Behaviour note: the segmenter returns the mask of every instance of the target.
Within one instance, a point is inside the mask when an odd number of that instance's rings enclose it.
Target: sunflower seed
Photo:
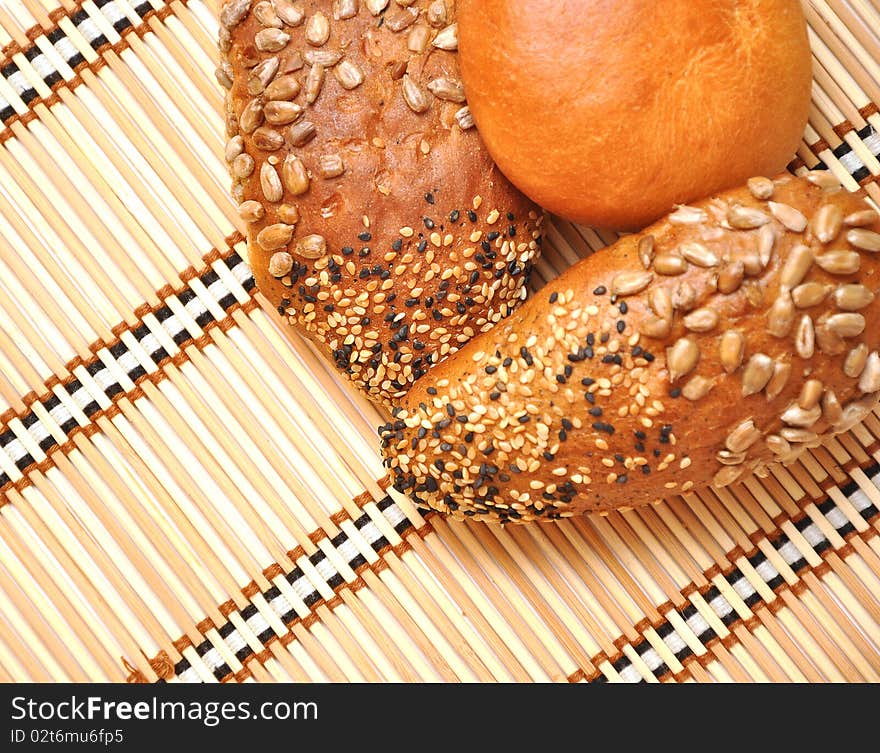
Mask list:
[[[302,107],[294,102],[273,100],[267,103],[264,108],[264,113],[266,121],[274,125],[284,125],[289,124],[299,119],[302,115],[304,111]]]
[[[280,224],[269,225],[259,232],[256,238],[258,244],[265,250],[273,250],[285,247],[289,244],[292,238],[294,228],[290,225],[279,223]]]
[[[826,285],[816,282],[808,282],[797,286],[791,292],[792,299],[796,307],[802,309],[813,307],[822,303],[826,298],[831,290],[831,286]]]
[[[848,231],[846,235],[847,241],[853,246],[861,250],[873,253],[880,252],[880,233],[862,228],[855,228]]]
[[[768,205],[774,217],[788,230],[795,233],[801,233],[807,228],[807,219],[799,210],[789,205],[770,201]]]
[[[325,76],[325,67],[316,63],[311,66],[306,78],[305,85],[306,100],[308,104],[312,104],[317,100],[322,88]]]
[[[268,267],[268,271],[270,275],[276,278],[280,278],[289,274],[293,267],[294,260],[290,253],[284,251],[280,251],[273,254],[269,261]]]
[[[430,104],[423,90],[407,73],[402,80],[402,88],[404,99],[411,110],[416,113],[423,113],[429,108]]]
[[[233,186],[231,191],[232,197],[235,202],[240,203],[244,201],[244,184],[241,182],[235,182]]]
[[[243,153],[233,160],[231,167],[231,173],[234,178],[238,180],[243,180],[249,177],[253,172],[255,168],[255,161],[248,153]]]
[[[411,8],[401,8],[394,12],[386,14],[385,19],[385,26],[391,31],[396,33],[402,31],[412,25],[418,17],[419,13],[417,9]]]
[[[377,16],[389,5],[389,0],[365,0],[366,7],[373,16]]]
[[[328,179],[338,177],[344,173],[345,169],[342,157],[337,154],[328,154],[320,157],[318,163],[318,171],[322,178]]]
[[[790,289],[800,284],[804,279],[812,266],[814,259],[814,253],[808,246],[802,245],[798,245],[792,249],[784,265],[780,274],[780,285]]]
[[[874,399],[867,401],[856,401],[847,405],[844,409],[840,420],[834,426],[835,431],[840,432],[848,431],[853,428],[858,424],[870,413],[873,408]]]
[[[264,217],[265,213],[263,206],[258,202],[251,199],[240,204],[238,208],[238,214],[243,220],[249,223],[259,222]]]
[[[286,101],[294,99],[299,93],[301,88],[299,83],[295,76],[288,74],[277,78],[266,86],[264,94],[267,100],[272,101]]]
[[[412,27],[408,36],[407,46],[408,50],[417,54],[423,54],[427,49],[433,37],[433,31],[428,27],[422,24],[418,24]]]
[[[736,260],[740,261],[743,265],[745,274],[751,277],[756,277],[762,274],[765,268],[757,251],[752,251],[748,249],[740,249],[737,253]]]
[[[288,0],[272,0],[276,13],[283,23],[289,26],[295,27],[300,25],[305,18],[305,12],[301,2],[291,2]]]
[[[302,238],[298,243],[296,249],[296,254],[308,259],[317,259],[326,255],[327,249],[326,244],[326,240],[322,235],[313,234]]]
[[[773,400],[779,396],[789,381],[792,371],[791,364],[777,362],[773,368],[773,373],[765,388],[765,395],[768,400]]]
[[[335,20],[344,20],[352,18],[356,16],[359,8],[358,4],[358,0],[335,0],[333,8],[333,16]]]
[[[742,364],[744,356],[746,342],[745,338],[741,333],[734,330],[729,330],[723,334],[720,340],[719,353],[720,362],[726,373],[731,374],[735,372]]]
[[[806,174],[807,180],[812,184],[825,190],[834,189],[839,189],[841,186],[840,182],[833,173],[827,170],[815,170]]]
[[[458,28],[457,23],[452,23],[441,30],[436,36],[433,41],[433,46],[443,50],[453,51],[458,49]]]
[[[818,435],[814,432],[801,428],[786,427],[780,430],[780,435],[789,442],[795,444],[810,444],[815,442],[819,439]]]
[[[659,317],[650,317],[643,320],[640,326],[640,333],[651,338],[661,340],[665,339],[670,335],[672,327],[672,320]]]
[[[745,269],[744,264],[740,261],[733,261],[722,268],[718,275],[717,282],[718,291],[725,295],[729,295],[737,291],[741,287],[745,273]]]
[[[670,223],[675,224],[689,225],[694,224],[700,224],[708,221],[708,214],[703,210],[695,207],[684,205],[679,205],[675,212],[671,213],[667,218]]]
[[[842,417],[843,411],[842,407],[836,394],[833,390],[829,389],[824,394],[822,400],[822,411],[823,419],[831,425],[837,424]]]
[[[302,120],[291,126],[288,130],[288,139],[291,144],[296,147],[300,147],[305,145],[315,137],[316,133],[316,128],[313,122]]]
[[[264,162],[261,167],[260,176],[261,187],[266,200],[273,203],[280,202],[283,196],[283,186],[276,170],[270,163]]]
[[[655,287],[649,295],[649,304],[653,312],[661,319],[666,319],[671,320],[673,317],[673,306],[670,294],[665,287]]]
[[[448,15],[445,0],[434,0],[429,6],[426,15],[429,24],[435,28],[440,28],[446,25],[448,20]]]
[[[841,310],[848,311],[858,311],[870,305],[875,300],[875,294],[868,288],[863,285],[857,284],[849,284],[840,286],[835,290],[834,295],[835,303]]]
[[[682,395],[688,400],[694,402],[699,400],[708,395],[714,386],[714,382],[710,379],[698,375],[689,380],[682,390]]]
[[[252,136],[253,143],[260,150],[269,152],[278,150],[284,145],[284,135],[273,129],[264,126],[256,129]]]
[[[215,70],[215,78],[222,87],[228,90],[232,88],[233,82],[233,73],[231,65],[226,62],[222,62]]]
[[[761,200],[766,200],[772,197],[775,187],[773,181],[765,177],[758,176],[748,179],[747,185],[750,191],[755,198]]]
[[[679,284],[672,296],[672,303],[675,310],[682,311],[690,311],[696,303],[697,299],[697,292],[691,284],[685,281]]]
[[[279,59],[276,55],[267,59],[258,65],[252,70],[247,83],[247,87],[248,93],[254,96],[261,94],[276,75],[279,67]]]
[[[278,71],[282,74],[289,74],[301,70],[304,65],[302,54],[298,51],[297,51],[290,53],[290,52],[283,57]]]
[[[860,269],[861,259],[859,254],[855,251],[841,250],[831,250],[815,258],[816,264],[827,273],[837,275],[849,275],[857,273]]]
[[[686,329],[696,332],[708,332],[714,329],[718,324],[719,320],[719,316],[717,312],[709,308],[701,308],[692,312],[684,317],[683,322]]]
[[[234,159],[242,153],[244,149],[244,142],[242,136],[237,135],[228,140],[224,152],[224,157],[227,163],[231,163]]]
[[[803,315],[799,321],[795,334],[795,349],[799,357],[805,360],[811,359],[815,352],[815,332],[812,318],[808,315]]]
[[[771,435],[765,438],[765,443],[769,450],[776,456],[785,456],[792,452],[791,444],[779,435]]]
[[[346,59],[341,62],[333,69],[335,77],[343,88],[347,90],[353,90],[362,84],[364,80],[364,73],[356,64]]]
[[[795,317],[795,310],[791,295],[783,288],[767,314],[767,330],[773,337],[782,338],[787,336],[791,330]]]
[[[638,243],[638,253],[640,261],[645,269],[650,269],[655,255],[655,239],[653,235],[648,234],[641,237]]]
[[[839,355],[847,350],[847,346],[843,338],[829,328],[826,322],[820,322],[815,329],[816,342],[821,352],[827,355]]]
[[[239,126],[242,132],[246,134],[252,133],[256,128],[262,124],[264,116],[262,104],[259,99],[252,99],[243,109],[239,121]]]
[[[650,284],[653,279],[653,275],[648,272],[623,272],[613,278],[611,286],[611,290],[613,295],[622,297],[636,294],[644,290]]]
[[[290,154],[285,158],[282,168],[282,178],[283,184],[287,191],[295,196],[303,194],[308,191],[310,184],[308,173],[302,161],[296,156]]]
[[[745,398],[761,391],[768,383],[773,375],[774,365],[773,359],[763,353],[759,353],[752,356],[747,363],[743,372],[742,379],[742,393]]]
[[[772,258],[777,236],[776,230],[773,226],[768,224],[762,227],[758,232],[758,236],[757,251],[762,265],[765,269],[769,264]]]
[[[866,365],[869,354],[869,350],[867,345],[863,343],[855,347],[848,353],[843,366],[843,371],[847,377],[855,379],[860,377]]]
[[[681,377],[693,371],[700,359],[700,350],[695,340],[691,338],[681,338],[671,347],[666,349],[667,368],[669,372],[670,382],[674,382]]]
[[[725,442],[725,446],[731,453],[744,453],[760,439],[761,435],[760,431],[755,425],[753,419],[748,419],[740,424],[730,432]]]
[[[871,208],[857,211],[845,217],[843,223],[846,227],[862,227],[874,224],[880,220],[880,215]]]
[[[427,88],[438,99],[460,103],[465,102],[464,88],[460,81],[444,77],[440,77],[428,83]]]
[[[704,245],[696,242],[687,242],[679,245],[678,250],[684,259],[697,266],[703,268],[709,268],[717,266],[720,262],[717,256]]]
[[[279,220],[284,223],[290,225],[294,225],[298,223],[300,218],[299,211],[295,205],[287,204],[281,204],[277,209],[276,213]]]
[[[658,274],[666,276],[677,276],[686,272],[689,266],[683,257],[670,253],[664,253],[657,256],[654,260],[653,268]]]
[[[725,449],[720,451],[716,454],[716,458],[719,463],[726,466],[737,466],[742,464],[748,455],[744,452],[734,453],[729,450]]]
[[[310,65],[321,65],[325,68],[331,68],[336,65],[342,60],[343,54],[340,50],[328,49],[308,49],[303,54],[304,61]]]
[[[330,22],[326,15],[320,11],[316,11],[309,19],[306,26],[305,35],[306,41],[311,45],[315,47],[321,47],[328,41],[330,34]]]
[[[811,218],[809,225],[812,235],[823,244],[827,244],[833,241],[841,231],[843,223],[843,213],[839,206],[832,204],[823,204]]]
[[[742,466],[727,466],[716,473],[711,484],[717,488],[723,488],[731,485],[737,481],[743,474],[746,469]]]
[[[804,384],[798,399],[798,405],[805,410],[811,410],[820,403],[824,390],[824,386],[820,379],[809,379]]]
[[[461,130],[469,130],[475,126],[475,122],[469,106],[464,106],[455,113],[456,120]]]
[[[866,325],[865,319],[863,315],[858,313],[842,313],[833,315],[828,318],[826,323],[829,329],[840,337],[847,338],[857,337],[863,333]]]
[[[876,351],[871,353],[867,360],[864,370],[861,375],[859,383],[859,389],[864,393],[872,393],[880,391],[880,355]]]
[[[262,26],[267,27],[271,27],[281,29],[282,23],[276,13],[274,8],[270,2],[264,0],[255,5],[253,9],[253,13]]]
[[[290,39],[290,35],[278,29],[270,28],[265,28],[256,33],[254,37],[254,45],[257,50],[264,52],[277,52],[281,50],[286,46]]]
[[[732,228],[743,230],[753,229],[761,227],[769,222],[770,218],[766,213],[759,209],[741,205],[737,205],[730,207],[727,213],[727,221]]]
[[[222,8],[219,16],[220,24],[226,29],[230,30],[237,26],[246,15],[251,5],[252,0],[229,0]]]
[[[806,429],[811,428],[821,417],[821,407],[815,404],[811,409],[805,410],[796,403],[791,405],[782,413],[781,418],[783,422],[790,426]]]

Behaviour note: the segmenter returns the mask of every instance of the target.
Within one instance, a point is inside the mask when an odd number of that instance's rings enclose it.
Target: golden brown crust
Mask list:
[[[443,512],[501,520],[547,519],[640,504],[708,485],[725,486],[776,461],[789,462],[827,435],[853,427],[880,398],[880,219],[862,193],[851,194],[829,184],[830,173],[816,173],[807,178],[756,179],[744,187],[686,208],[572,267],[492,331],[476,338],[407,395],[393,422],[382,429],[384,452],[398,489]]]
[[[434,362],[454,352],[473,335],[494,325],[522,301],[532,259],[538,253],[540,214],[496,169],[472,125],[459,80],[454,2],[450,0],[271,0],[230,0],[221,11],[221,50],[226,58],[217,75],[227,89],[227,156],[234,179],[233,194],[248,222],[251,265],[261,291],[294,325],[308,333],[347,376],[373,398],[391,404]]]
[[[459,0],[462,74],[475,120],[492,156],[512,182],[549,211],[587,225],[639,229],[673,209],[673,203],[690,202],[743,183],[750,175],[779,173],[794,156],[810,112],[811,58],[806,23],[798,0],[518,0]]]

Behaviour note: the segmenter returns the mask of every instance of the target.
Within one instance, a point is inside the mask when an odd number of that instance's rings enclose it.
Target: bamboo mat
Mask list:
[[[222,157],[222,97],[215,80],[215,8],[199,0],[0,0],[0,530],[0,681],[248,682],[253,681],[658,681],[880,681],[880,415],[792,465],[726,490],[693,494],[643,509],[531,527],[455,524],[419,513],[408,500],[384,489],[375,428],[385,417],[340,382],[305,341],[288,339],[254,290]],[[880,200],[880,1],[812,0],[805,3],[814,55],[813,115],[792,170],[823,167]],[[613,237],[556,221],[534,284],[538,286]]]

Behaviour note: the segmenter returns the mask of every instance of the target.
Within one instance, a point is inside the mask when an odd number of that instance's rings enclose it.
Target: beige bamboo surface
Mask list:
[[[0,0],[0,582],[0,681],[420,681],[875,682],[880,673],[880,415],[812,452],[802,462],[726,490],[691,494],[648,508],[531,527],[456,524],[420,514],[407,499],[385,492],[374,429],[385,418],[338,379],[305,341],[287,336],[252,287],[222,154],[222,91],[214,81],[216,8],[199,0]],[[815,78],[811,120],[792,170],[827,166],[851,189],[860,184],[880,201],[880,3],[876,0],[806,0]],[[613,241],[610,235],[555,221],[534,284],[539,287],[577,259]]]

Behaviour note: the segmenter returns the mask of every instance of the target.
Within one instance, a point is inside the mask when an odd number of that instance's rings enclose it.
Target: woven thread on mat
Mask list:
[[[128,346],[120,341],[103,352],[103,360],[97,356],[84,367],[110,401],[124,391],[106,361],[111,360],[133,383],[144,376],[146,371]],[[0,429],[0,451],[4,452],[22,473],[37,462],[11,428]],[[182,348],[194,338],[167,303],[153,313],[155,318],[177,346]],[[74,378],[58,385],[56,389],[63,390],[88,419],[101,410],[98,403],[79,379]],[[235,295],[212,268],[197,277],[212,298],[225,312],[237,302]],[[68,408],[55,393],[39,400],[40,404],[66,436],[80,426]],[[189,285],[174,296],[196,323],[203,329],[216,318]],[[18,417],[33,441],[47,454],[60,445],[32,409],[26,415]],[[170,356],[146,324],[142,324],[130,333],[157,367]],[[254,289],[255,282],[247,263],[233,250],[227,257],[218,259],[216,263],[223,264],[247,293]],[[0,471],[0,490],[13,480],[4,472]]]
[[[796,576],[809,567],[808,562],[785,532],[781,533],[769,541]],[[693,605],[674,610],[704,646],[719,636]],[[654,629],[679,662],[685,662],[695,653],[667,619]],[[729,627],[740,620],[739,614],[714,584],[701,595],[724,625]],[[722,576],[750,609],[764,600],[740,569],[735,567]],[[217,629],[231,652],[243,665],[254,652],[230,620]],[[208,639],[194,648],[218,681],[230,679],[232,671]],[[629,643],[657,679],[669,675],[670,669],[647,639]],[[772,592],[784,585],[785,580],[761,551],[747,558],[749,563]],[[842,489],[853,507],[869,525],[875,522],[880,513],[856,483]],[[286,626],[307,616],[298,614],[276,586],[261,594]],[[796,523],[796,528],[819,556],[833,545],[812,519],[806,516]],[[856,530],[832,499],[827,499],[816,507],[843,539]],[[255,606],[251,605],[238,613],[261,643],[265,644],[276,635]],[[315,589],[299,567],[285,577],[308,608],[321,600],[320,592]],[[402,538],[414,527],[412,523],[389,496],[376,504]],[[322,551],[318,551],[309,558],[331,589],[335,590],[346,581]],[[379,554],[389,543],[366,513],[354,522],[371,547]],[[331,543],[354,571],[366,561],[345,533],[341,532]],[[622,655],[611,664],[625,682],[643,682],[642,676],[629,658]],[[173,667],[178,680],[184,682],[202,682],[186,658]],[[880,464],[865,470],[872,483],[880,489]],[[603,674],[590,680],[596,682],[607,681]]]

